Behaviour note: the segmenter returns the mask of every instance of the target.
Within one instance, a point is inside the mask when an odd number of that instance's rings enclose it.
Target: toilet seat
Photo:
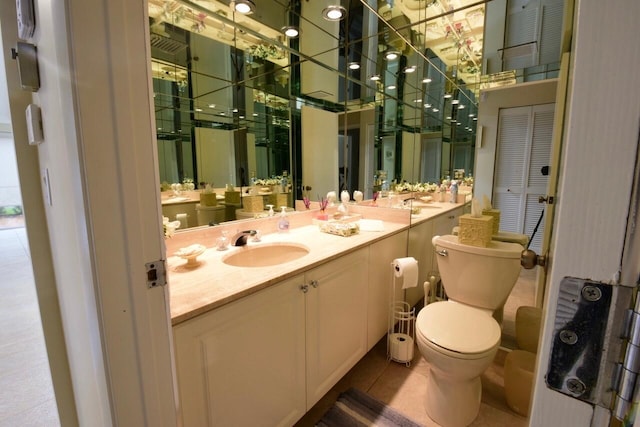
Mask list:
[[[482,357],[493,350],[500,343],[501,333],[501,327],[494,318],[482,310],[451,301],[443,301],[430,304],[423,308],[419,313],[416,320],[416,332],[419,339],[428,344],[435,347],[441,352],[457,358],[477,359]]]

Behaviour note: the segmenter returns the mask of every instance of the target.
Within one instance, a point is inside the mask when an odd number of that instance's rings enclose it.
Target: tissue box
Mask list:
[[[243,197],[243,207],[246,212],[251,212],[253,213],[262,212],[264,209],[263,197],[259,195],[253,196],[252,195]]]
[[[225,203],[233,204],[237,204],[239,205],[241,203],[240,198],[241,200],[240,192],[238,191],[225,191]]]
[[[491,239],[493,232],[493,224],[494,218],[489,215],[484,215],[478,218],[473,217],[469,214],[465,214],[459,217],[459,224],[458,239],[460,243],[480,247],[487,247],[491,241]]]
[[[268,204],[275,206],[273,207],[278,209],[282,206],[287,206],[288,204],[288,193],[275,193],[267,196],[268,202]]]
[[[500,220],[500,210],[498,209],[484,209],[482,212],[482,216],[487,215],[493,217],[493,229],[492,234],[497,234],[499,230]]]
[[[217,200],[216,193],[200,193],[200,204],[204,206],[217,206]]]

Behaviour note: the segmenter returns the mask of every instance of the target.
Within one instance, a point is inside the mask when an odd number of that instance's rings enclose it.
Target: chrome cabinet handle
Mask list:
[[[317,288],[319,284],[320,283],[316,280],[312,280],[308,283],[315,288]]]
[[[436,254],[440,255],[438,256],[447,257],[448,255],[448,253],[446,249],[441,249],[443,250],[436,250]]]
[[[300,285],[300,291],[301,289],[303,293],[307,293],[309,289],[307,284],[304,284]]]

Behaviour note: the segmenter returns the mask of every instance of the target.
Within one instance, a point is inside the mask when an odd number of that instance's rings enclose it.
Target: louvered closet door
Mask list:
[[[564,8],[564,0],[533,0],[529,1],[511,0],[509,6],[505,39],[505,46],[503,66],[503,70],[509,70],[525,68],[538,65],[544,65],[560,61],[560,49]]]
[[[554,104],[504,109],[500,111],[498,143],[492,202],[494,207],[501,210],[500,230],[531,235],[544,208],[543,204],[538,204],[538,198],[546,193],[548,177],[541,174],[542,167],[549,165],[553,126]],[[531,243],[530,248],[536,251],[541,250],[542,222]]]

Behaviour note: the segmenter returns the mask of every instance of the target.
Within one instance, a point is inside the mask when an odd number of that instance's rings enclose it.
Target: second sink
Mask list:
[[[301,244],[286,242],[288,243],[265,243],[254,245],[240,247],[238,250],[223,257],[222,262],[228,265],[240,267],[264,267],[276,265],[291,261],[303,257],[309,253],[309,248]]]

